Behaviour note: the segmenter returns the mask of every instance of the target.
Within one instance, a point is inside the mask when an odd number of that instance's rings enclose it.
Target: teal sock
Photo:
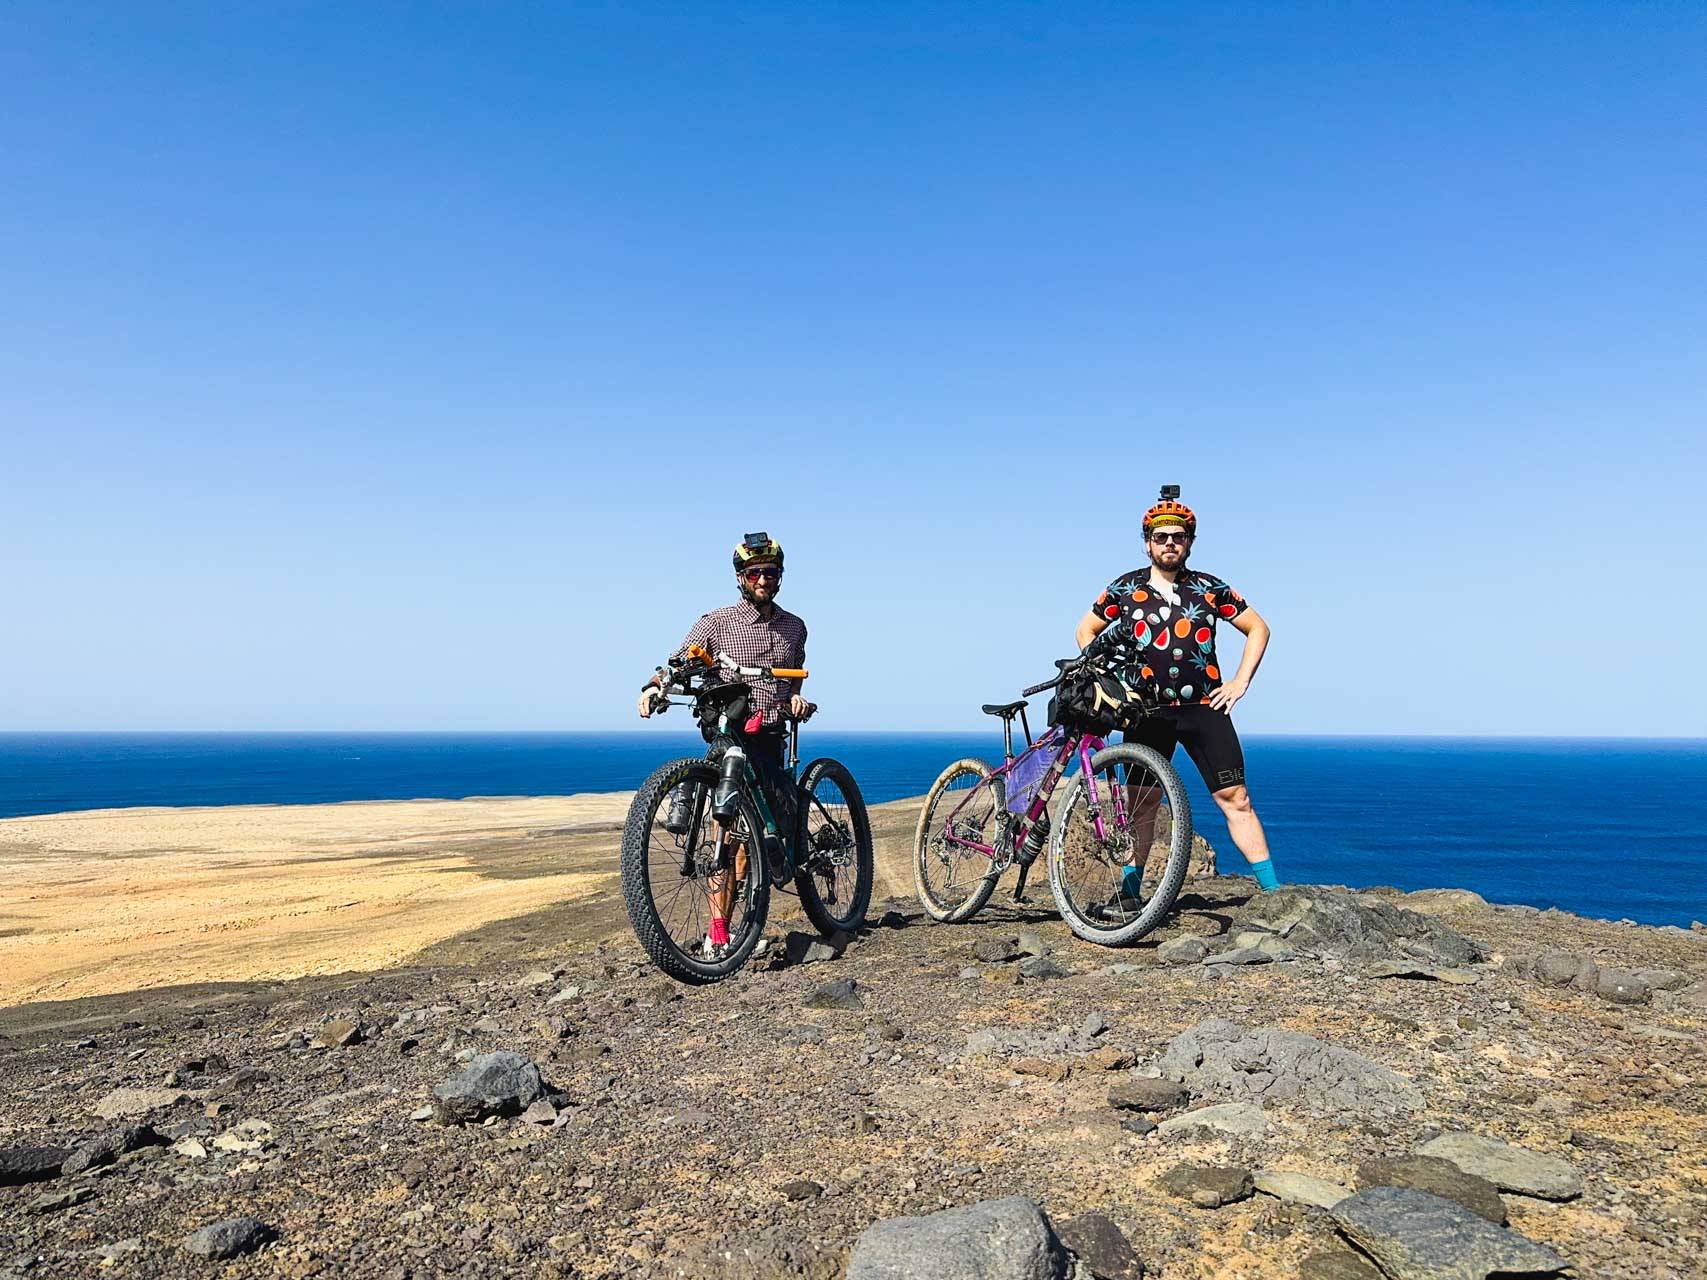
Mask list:
[[[1122,882],[1122,892],[1134,899],[1142,899],[1141,889],[1144,870],[1140,867],[1128,865],[1125,869]]]
[[[1268,893],[1275,892],[1280,885],[1270,857],[1261,861],[1249,864],[1249,870],[1254,876],[1263,892]]]

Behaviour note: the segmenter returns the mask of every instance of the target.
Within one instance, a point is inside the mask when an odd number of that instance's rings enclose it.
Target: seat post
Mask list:
[[[1028,749],[1033,745],[1033,741],[1025,708],[1021,706],[1019,713],[1024,731]]]
[[[1011,760],[1013,756],[1012,739],[1012,715],[1002,717],[1004,732],[1004,750],[1006,759]]]

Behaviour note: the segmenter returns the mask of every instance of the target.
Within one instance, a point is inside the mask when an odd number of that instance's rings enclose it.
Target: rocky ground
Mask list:
[[[890,898],[838,958],[752,969],[718,988],[681,988],[656,974],[624,934],[517,927],[507,951],[488,934],[475,964],[451,958],[378,973],[22,1007],[0,1015],[0,1275],[460,1276],[837,1277],[939,1274],[1127,1276],[1470,1276],[1501,1272],[1616,1277],[1700,1276],[1707,1251],[1707,935],[1488,905],[1469,893],[1292,889],[1262,898],[1241,878],[1192,881],[1170,926],[1138,947],[1115,953],[1076,942],[1053,915],[1045,887],[1031,908],[994,905],[971,926],[932,926],[909,899]],[[1041,1209],[1049,1225],[977,1228],[971,1235],[1013,1255],[969,1262],[966,1231],[893,1221],[1018,1196]],[[1036,1213],[1015,1201],[979,1213]],[[906,822],[887,823],[890,853]]]

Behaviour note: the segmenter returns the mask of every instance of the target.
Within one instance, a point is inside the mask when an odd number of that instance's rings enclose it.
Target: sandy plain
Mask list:
[[[377,970],[413,962],[478,961],[527,937],[587,941],[627,930],[617,866],[621,827],[632,792],[564,796],[104,810],[0,820],[0,1008],[161,988],[277,980]],[[916,801],[872,810],[880,850],[878,895],[911,892],[911,882],[882,854],[910,834]],[[791,899],[782,899],[772,911],[780,919]]]
[[[290,978],[391,966],[472,928],[588,896],[610,879],[629,792],[572,796],[88,811],[0,821],[0,1006],[184,984]]]

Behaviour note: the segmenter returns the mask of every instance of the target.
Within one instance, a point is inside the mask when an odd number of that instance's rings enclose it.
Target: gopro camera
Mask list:
[[[1181,486],[1177,484],[1163,484],[1160,489],[1160,501],[1177,501],[1181,493]]]
[[[743,539],[743,545],[750,550],[762,550],[770,544],[770,539],[767,532],[747,533]]]

